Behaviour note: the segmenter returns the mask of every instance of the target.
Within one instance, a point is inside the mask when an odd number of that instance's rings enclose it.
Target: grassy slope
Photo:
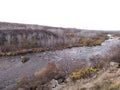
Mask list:
[[[117,64],[118,65],[116,62],[113,66],[112,64],[108,69],[104,71],[105,70],[100,71],[93,77],[89,79],[81,80],[76,81],[78,82],[73,83],[69,83],[62,89],[60,90],[120,90],[120,81],[119,83],[120,79],[120,68],[117,68]]]

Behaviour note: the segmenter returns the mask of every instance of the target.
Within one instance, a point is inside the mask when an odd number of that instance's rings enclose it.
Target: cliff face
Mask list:
[[[0,30],[0,50],[4,52],[7,51],[18,49],[24,48],[28,49],[29,48],[33,48],[37,47],[46,48],[58,46],[67,44],[72,41],[73,42],[71,43],[76,42],[74,39],[70,39],[66,38],[65,40],[65,34],[61,32],[61,34],[56,32],[55,33],[51,31],[41,30],[33,30],[35,31],[31,30]]]
[[[20,51],[19,54],[21,51],[19,50],[26,50],[25,52],[29,51],[34,52],[32,51],[36,51],[56,49],[61,49],[75,46],[79,46],[84,45],[82,46],[91,45],[94,41],[92,38],[96,39],[95,40],[100,39],[99,36],[104,34],[101,32],[82,30],[71,28],[63,28],[44,26],[36,25],[22,24],[12,23],[8,23],[0,22],[0,55],[4,55],[4,53],[9,52]],[[100,44],[103,40],[104,41],[105,37],[104,39],[100,41],[100,43],[98,42],[94,45]],[[87,38],[91,38],[92,39],[90,40]],[[34,50],[29,50],[32,49],[33,49],[34,47]],[[10,55],[10,54],[11,53],[7,54]]]
[[[58,38],[58,36],[50,32],[41,30],[42,31],[34,30],[36,31],[28,30],[18,30],[20,31],[16,30],[1,30],[0,33],[0,45],[3,46],[8,46],[13,45],[21,47],[24,47],[24,44],[32,45],[33,43],[33,46],[38,44],[42,46],[44,45],[43,39],[44,40],[53,39],[54,38]]]
[[[65,45],[72,44],[78,42],[79,40],[75,37],[74,36],[75,32],[77,36],[77,30],[74,31],[71,29],[72,30],[68,29],[60,28],[44,26],[34,25],[24,24],[8,23],[0,22],[0,52],[7,52],[19,50],[23,49],[40,48],[46,49],[47,48],[52,48],[59,47]]]

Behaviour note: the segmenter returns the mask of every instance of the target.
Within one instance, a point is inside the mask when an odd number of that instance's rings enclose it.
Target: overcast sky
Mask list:
[[[120,0],[0,0],[0,21],[11,22],[24,23],[33,24],[46,25],[51,26],[66,27],[79,28],[83,29],[110,30],[120,30]]]

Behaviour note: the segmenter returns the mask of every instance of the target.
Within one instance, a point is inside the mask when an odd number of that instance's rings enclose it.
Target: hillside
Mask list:
[[[107,35],[105,32],[99,31],[91,31],[76,29],[52,27],[36,25],[24,24],[8,23],[0,22],[0,55],[3,56],[8,56],[21,54],[35,52],[40,52],[44,51],[55,50],[67,48],[83,46],[92,46],[99,45],[107,39]]]
[[[81,29],[69,28],[55,27],[50,26],[46,26],[33,24],[27,24],[17,23],[13,23],[9,22],[11,23],[7,22],[0,22],[0,30],[5,30],[14,29],[12,30],[16,29],[19,30],[20,29],[29,30],[27,29],[34,30],[39,29],[40,30],[45,29],[43,30],[50,29],[55,29],[68,30],[79,30]]]
[[[108,70],[104,70],[100,71],[95,75],[91,78],[87,79],[77,80],[74,84],[74,82],[72,83],[70,82],[64,85],[63,88],[59,89],[62,90],[120,90],[120,81],[119,83],[120,79],[120,68],[117,67],[119,67],[119,63],[111,62],[110,61],[110,66],[106,69]]]
[[[120,83],[116,81],[119,80],[120,76],[119,68],[120,58],[120,31],[113,32],[115,31],[101,31],[87,30],[71,28],[52,27],[39,25],[25,24],[12,23],[0,22],[0,90],[119,90]]]

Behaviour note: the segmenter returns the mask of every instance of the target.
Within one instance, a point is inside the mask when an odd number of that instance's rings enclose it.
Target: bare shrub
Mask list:
[[[24,87],[24,86],[29,84],[28,79],[27,77],[23,76],[24,77],[20,77],[16,82],[19,87]]]
[[[103,57],[98,54],[98,55],[93,56],[90,58],[91,66],[94,67],[102,69],[104,68],[105,70],[109,64],[109,56],[107,54]]]
[[[74,61],[69,60],[69,58],[65,58],[65,59],[60,61],[59,63],[60,65],[60,70],[65,74],[63,75],[68,76],[71,72],[76,71],[81,68],[84,68],[85,66],[85,64],[78,60],[74,60]]]
[[[120,45],[118,45],[116,46],[111,48],[111,50],[109,51],[111,59],[110,58],[111,61],[120,63]]]
[[[16,81],[17,85],[18,86],[12,87],[14,88],[9,90],[17,90],[18,88],[22,88],[26,90],[50,90],[49,87],[48,85],[47,87],[47,83],[49,83],[49,81],[53,79],[58,75],[59,75],[59,71],[60,71],[58,66],[53,62],[49,62],[44,68],[39,70],[35,72],[33,76],[29,77],[21,77]]]
[[[35,72],[34,75],[40,82],[41,83],[45,83],[49,81],[54,78],[55,78],[55,76],[59,74],[59,69],[57,65],[53,62],[49,62],[46,67],[42,69]]]
[[[17,85],[9,90],[18,90],[18,88],[23,88],[25,90],[35,90],[41,85],[36,84],[36,82],[34,82],[34,80],[28,77],[23,76],[21,77],[16,81]]]

